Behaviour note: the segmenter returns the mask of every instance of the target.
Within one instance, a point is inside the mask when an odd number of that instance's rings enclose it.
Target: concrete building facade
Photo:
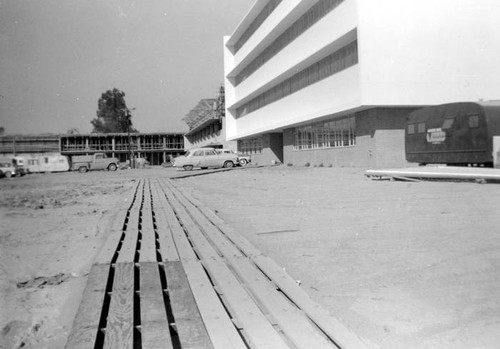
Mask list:
[[[500,66],[500,33],[497,29],[499,2],[492,0],[441,0],[437,2],[404,0],[257,0],[230,37],[224,37],[224,60],[226,96],[226,133],[228,140],[238,140],[238,150],[251,155],[255,162],[280,161],[284,163],[332,166],[363,166],[376,167],[405,165],[404,150],[404,132],[406,117],[412,111],[423,106],[452,102],[498,99],[500,95]]]

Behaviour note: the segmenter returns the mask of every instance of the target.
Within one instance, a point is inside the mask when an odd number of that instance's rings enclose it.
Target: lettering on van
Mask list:
[[[444,131],[440,128],[435,128],[431,129],[428,129],[427,132],[426,139],[428,143],[437,144],[439,144],[445,141],[446,137],[446,132]]]

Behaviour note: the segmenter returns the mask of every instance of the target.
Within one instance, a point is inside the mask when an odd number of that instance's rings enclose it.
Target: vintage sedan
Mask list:
[[[219,153],[234,154],[238,156],[238,164],[242,166],[245,166],[251,162],[251,160],[250,156],[241,154],[232,150],[233,149],[217,149],[215,150]]]
[[[195,149],[192,149],[186,152],[185,156],[176,157],[173,163],[173,167],[182,168],[187,171],[191,170],[195,167],[203,169],[212,168],[230,168],[237,164],[238,164],[238,156],[234,154],[217,153],[213,148],[199,148]]]

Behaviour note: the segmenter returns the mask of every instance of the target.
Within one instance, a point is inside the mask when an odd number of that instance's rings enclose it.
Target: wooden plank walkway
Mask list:
[[[257,349],[302,348],[366,348],[366,343],[351,332],[310,299],[307,295],[281,268],[228,226],[207,207],[193,198],[177,190],[173,182],[167,179],[147,179],[138,181],[136,189],[119,207],[106,242],[97,256],[90,272],[86,288],[65,348],[173,348]]]
[[[500,168],[469,167],[448,166],[419,166],[421,167],[390,169],[367,170],[365,173],[365,177],[372,179],[387,179],[410,180],[428,179],[469,180],[481,180],[498,182],[500,179]]]

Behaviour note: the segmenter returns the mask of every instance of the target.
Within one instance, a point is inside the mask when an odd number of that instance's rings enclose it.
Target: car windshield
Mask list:
[[[185,157],[189,156],[190,152],[191,151],[186,151],[186,152],[183,156]]]

